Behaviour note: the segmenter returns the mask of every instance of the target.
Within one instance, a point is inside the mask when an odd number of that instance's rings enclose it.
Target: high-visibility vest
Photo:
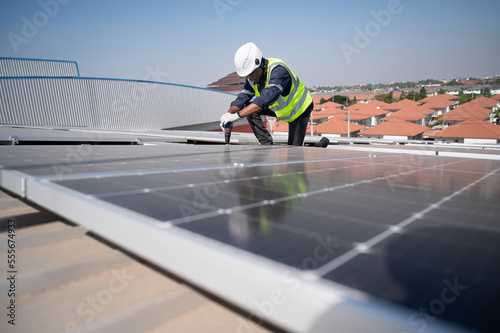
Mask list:
[[[266,79],[264,88],[268,87],[272,69],[278,65],[283,66],[288,72],[291,78],[291,86],[290,93],[286,96],[282,96],[280,95],[276,102],[269,106],[269,109],[275,113],[277,117],[286,122],[292,122],[303,113],[312,102],[312,98],[304,84],[288,67],[282,60],[274,58],[268,58],[268,66]],[[256,96],[260,96],[257,84],[253,84],[253,88]]]

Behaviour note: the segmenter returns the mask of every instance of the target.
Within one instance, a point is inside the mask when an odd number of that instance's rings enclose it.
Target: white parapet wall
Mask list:
[[[184,126],[217,122],[222,114],[227,110],[236,95],[208,89],[171,84],[143,81],[73,77],[2,77],[0,81],[0,124],[19,125],[78,127],[109,129],[144,129],[153,130],[173,128]]]

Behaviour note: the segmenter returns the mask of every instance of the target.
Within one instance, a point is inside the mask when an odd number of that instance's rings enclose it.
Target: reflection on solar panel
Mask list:
[[[500,160],[417,155],[395,150],[373,153],[365,151],[276,146],[175,145],[154,146],[60,146],[44,148],[43,153],[37,147],[0,147],[0,185],[77,223],[246,310],[259,320],[268,321],[286,330],[304,332],[419,332],[500,331],[500,325],[496,318],[500,293]]]

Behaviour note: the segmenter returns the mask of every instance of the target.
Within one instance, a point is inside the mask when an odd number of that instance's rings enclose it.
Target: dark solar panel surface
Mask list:
[[[42,175],[58,186],[86,194],[94,198],[155,219],[167,226],[175,226],[278,263],[294,267],[309,274],[313,279],[335,282],[366,293],[379,299],[407,307],[413,311],[407,322],[414,331],[423,331],[438,318],[483,332],[499,332],[500,325],[496,318],[499,311],[500,277],[500,161],[434,156],[370,153],[359,151],[290,147],[206,146],[171,145],[158,147],[95,147],[86,155],[73,155],[59,147],[48,148],[43,155],[22,147],[16,152],[5,150],[1,159],[3,166],[34,176]]]

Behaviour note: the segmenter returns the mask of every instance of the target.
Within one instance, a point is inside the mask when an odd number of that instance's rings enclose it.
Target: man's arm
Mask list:
[[[243,117],[248,116],[260,111],[265,108],[268,108],[284,93],[282,92],[289,93],[290,87],[289,87],[291,79],[289,74],[285,67],[281,66],[276,66],[271,73],[271,74],[268,86],[261,91],[261,95],[255,98],[247,107],[243,108],[240,112],[240,116]],[[232,114],[233,113],[239,110],[233,110]]]
[[[231,103],[230,108],[228,112],[233,113],[242,109],[246,107],[255,95],[253,89],[250,85],[247,79],[245,82],[243,89],[240,92],[235,100]]]

